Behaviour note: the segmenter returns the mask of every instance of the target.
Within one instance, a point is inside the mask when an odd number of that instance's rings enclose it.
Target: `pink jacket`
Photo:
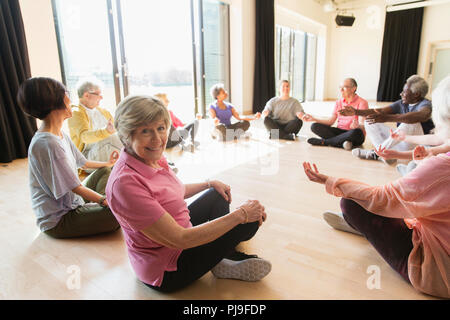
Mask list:
[[[408,260],[408,275],[413,286],[418,290],[431,295],[450,298],[450,159],[450,155],[441,154],[423,161],[417,168],[404,177],[383,186],[373,187],[360,182],[329,177],[326,182],[326,188],[327,192],[336,196],[352,199],[367,210],[378,215],[391,218],[404,218],[407,226],[414,231],[412,237],[413,247]]]

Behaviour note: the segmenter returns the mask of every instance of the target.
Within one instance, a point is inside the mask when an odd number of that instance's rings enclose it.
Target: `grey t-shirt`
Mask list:
[[[283,100],[279,97],[274,97],[268,101],[265,107],[264,111],[269,111],[269,116],[273,119],[283,124],[285,124],[292,120],[296,119],[296,113],[300,112],[304,112],[303,108],[299,101],[291,96],[288,100]]]
[[[81,184],[78,175],[77,169],[83,166],[87,160],[75,146],[68,135],[64,133],[62,138],[48,132],[38,132],[33,137],[28,150],[30,191],[31,191],[32,208],[37,218],[37,224],[41,231],[45,231],[51,229],[56,226],[63,215],[79,206],[84,204],[82,197],[71,191]]]

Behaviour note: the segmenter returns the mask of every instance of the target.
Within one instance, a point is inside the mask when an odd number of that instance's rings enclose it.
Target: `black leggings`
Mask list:
[[[324,139],[325,145],[341,148],[344,142],[348,141],[352,142],[353,146],[359,146],[364,143],[365,137],[363,131],[359,128],[349,130],[345,130],[338,128],[318,123],[313,123],[311,126],[311,131],[319,136]]]
[[[190,284],[201,277],[209,271],[216,265],[226,256],[233,251],[240,242],[249,240],[255,235],[259,227],[258,221],[253,223],[241,224],[235,227],[217,239],[209,243],[182,251],[177,261],[177,270],[164,273],[163,280],[160,287],[146,285],[158,291],[165,292],[172,292],[180,289]],[[201,196],[188,207],[190,212],[191,222],[193,226],[199,225],[208,221],[216,219],[229,213],[229,204],[215,189],[210,189]]]
[[[189,142],[193,142],[198,130],[199,123],[198,120],[193,120],[195,121],[186,125],[182,128],[180,128],[176,129],[172,124],[168,135],[169,138],[167,142],[166,148],[169,149],[179,144],[183,141],[187,140],[188,136],[190,136],[191,141]]]
[[[232,124],[227,126],[223,124],[217,125],[216,128],[221,134],[222,137],[221,137],[223,141],[230,141],[235,139],[233,138],[238,138],[242,135],[248,130],[250,126],[250,122],[246,120],[244,120]]]

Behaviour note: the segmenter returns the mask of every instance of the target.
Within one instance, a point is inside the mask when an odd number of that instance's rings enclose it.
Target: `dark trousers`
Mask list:
[[[301,128],[303,123],[300,119],[296,118],[292,120],[285,124],[283,124],[276,120],[268,116],[264,118],[264,124],[267,130],[270,132],[273,130],[279,130],[279,139],[283,139],[293,134],[295,135],[299,132]]]
[[[408,275],[408,259],[413,247],[412,240],[412,230],[407,227],[403,219],[391,218],[383,217],[369,212],[352,200],[348,199],[342,198],[340,203],[344,218],[349,225],[364,235],[373,246],[388,264],[402,276],[406,281],[410,283]]]
[[[190,136],[191,142],[193,142],[198,130],[199,123],[197,119],[195,121],[186,125],[182,128],[176,129],[172,124],[171,126],[168,137],[169,137],[167,143],[166,148],[169,149],[179,144],[183,141],[186,141]]]
[[[233,138],[238,138],[242,135],[248,130],[250,126],[250,122],[246,120],[244,120],[232,124],[227,126],[223,124],[217,125],[216,128],[221,134],[223,142],[224,141],[229,141],[235,139]]]
[[[353,146],[359,146],[364,143],[365,137],[363,131],[359,128],[349,130],[345,130],[338,128],[318,123],[313,123],[311,126],[311,131],[319,136],[324,140],[325,144],[331,146],[341,148],[344,142],[348,141],[352,142]]]
[[[53,228],[44,232],[51,237],[60,239],[63,238],[72,238],[90,236],[114,231],[120,228],[119,224],[109,208],[110,207],[103,207],[98,204],[86,203],[85,205],[77,207],[76,209],[71,210],[64,214],[56,226]],[[104,195],[107,182],[112,169],[108,167],[104,167],[96,170],[87,177],[82,183],[86,187],[99,193]]]
[[[165,272],[161,286],[157,287],[146,284],[148,286],[156,290],[163,292],[172,292],[182,288],[190,284],[201,277],[209,271],[216,265],[226,256],[231,253],[240,242],[249,240],[255,235],[259,227],[258,222],[242,224],[235,227],[217,239],[209,243],[182,251],[177,262],[177,271]],[[199,225],[208,221],[216,219],[229,213],[229,204],[215,189],[210,189],[188,207],[190,212],[191,222],[193,226]]]

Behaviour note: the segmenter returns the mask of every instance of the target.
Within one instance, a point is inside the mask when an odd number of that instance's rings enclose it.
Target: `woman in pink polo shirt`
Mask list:
[[[368,109],[368,102],[356,94],[357,86],[356,80],[352,78],[348,78],[343,81],[340,87],[342,98],[336,101],[335,107],[332,116],[328,119],[318,119],[309,114],[305,114],[302,119],[307,122],[314,121],[310,130],[321,138],[310,138],[306,141],[312,145],[323,146],[331,146],[350,150],[354,147],[362,145],[365,139],[364,118],[358,119],[358,116],[343,116],[338,113],[346,106],[352,106],[356,109]],[[337,127],[331,126],[337,121]]]
[[[407,281],[420,291],[435,296],[450,298],[450,153],[429,157],[421,162],[418,167],[403,177],[384,186],[372,187],[360,182],[330,177],[319,173],[316,166],[308,163],[303,164],[305,172],[310,180],[318,183],[325,184],[327,192],[342,198],[341,203],[343,215],[335,215],[333,226],[338,229],[363,234],[387,262]],[[436,125],[438,134],[447,139],[450,137],[450,76],[442,80],[433,94],[433,121]]]
[[[235,251],[236,245],[253,237],[266,218],[264,207],[256,200],[249,200],[233,211],[229,213],[231,198],[230,187],[217,180],[193,184],[183,184],[169,168],[163,154],[166,146],[170,124],[170,115],[159,99],[147,96],[129,96],[120,103],[115,114],[115,127],[121,140],[125,146],[109,178],[106,190],[109,205],[122,228],[126,242],[130,261],[139,279],[150,287],[163,292],[169,292],[185,287],[211,270],[216,277],[253,281],[260,280],[270,272],[271,264],[266,260]],[[190,205],[186,204],[185,199],[205,190],[208,190]]]

